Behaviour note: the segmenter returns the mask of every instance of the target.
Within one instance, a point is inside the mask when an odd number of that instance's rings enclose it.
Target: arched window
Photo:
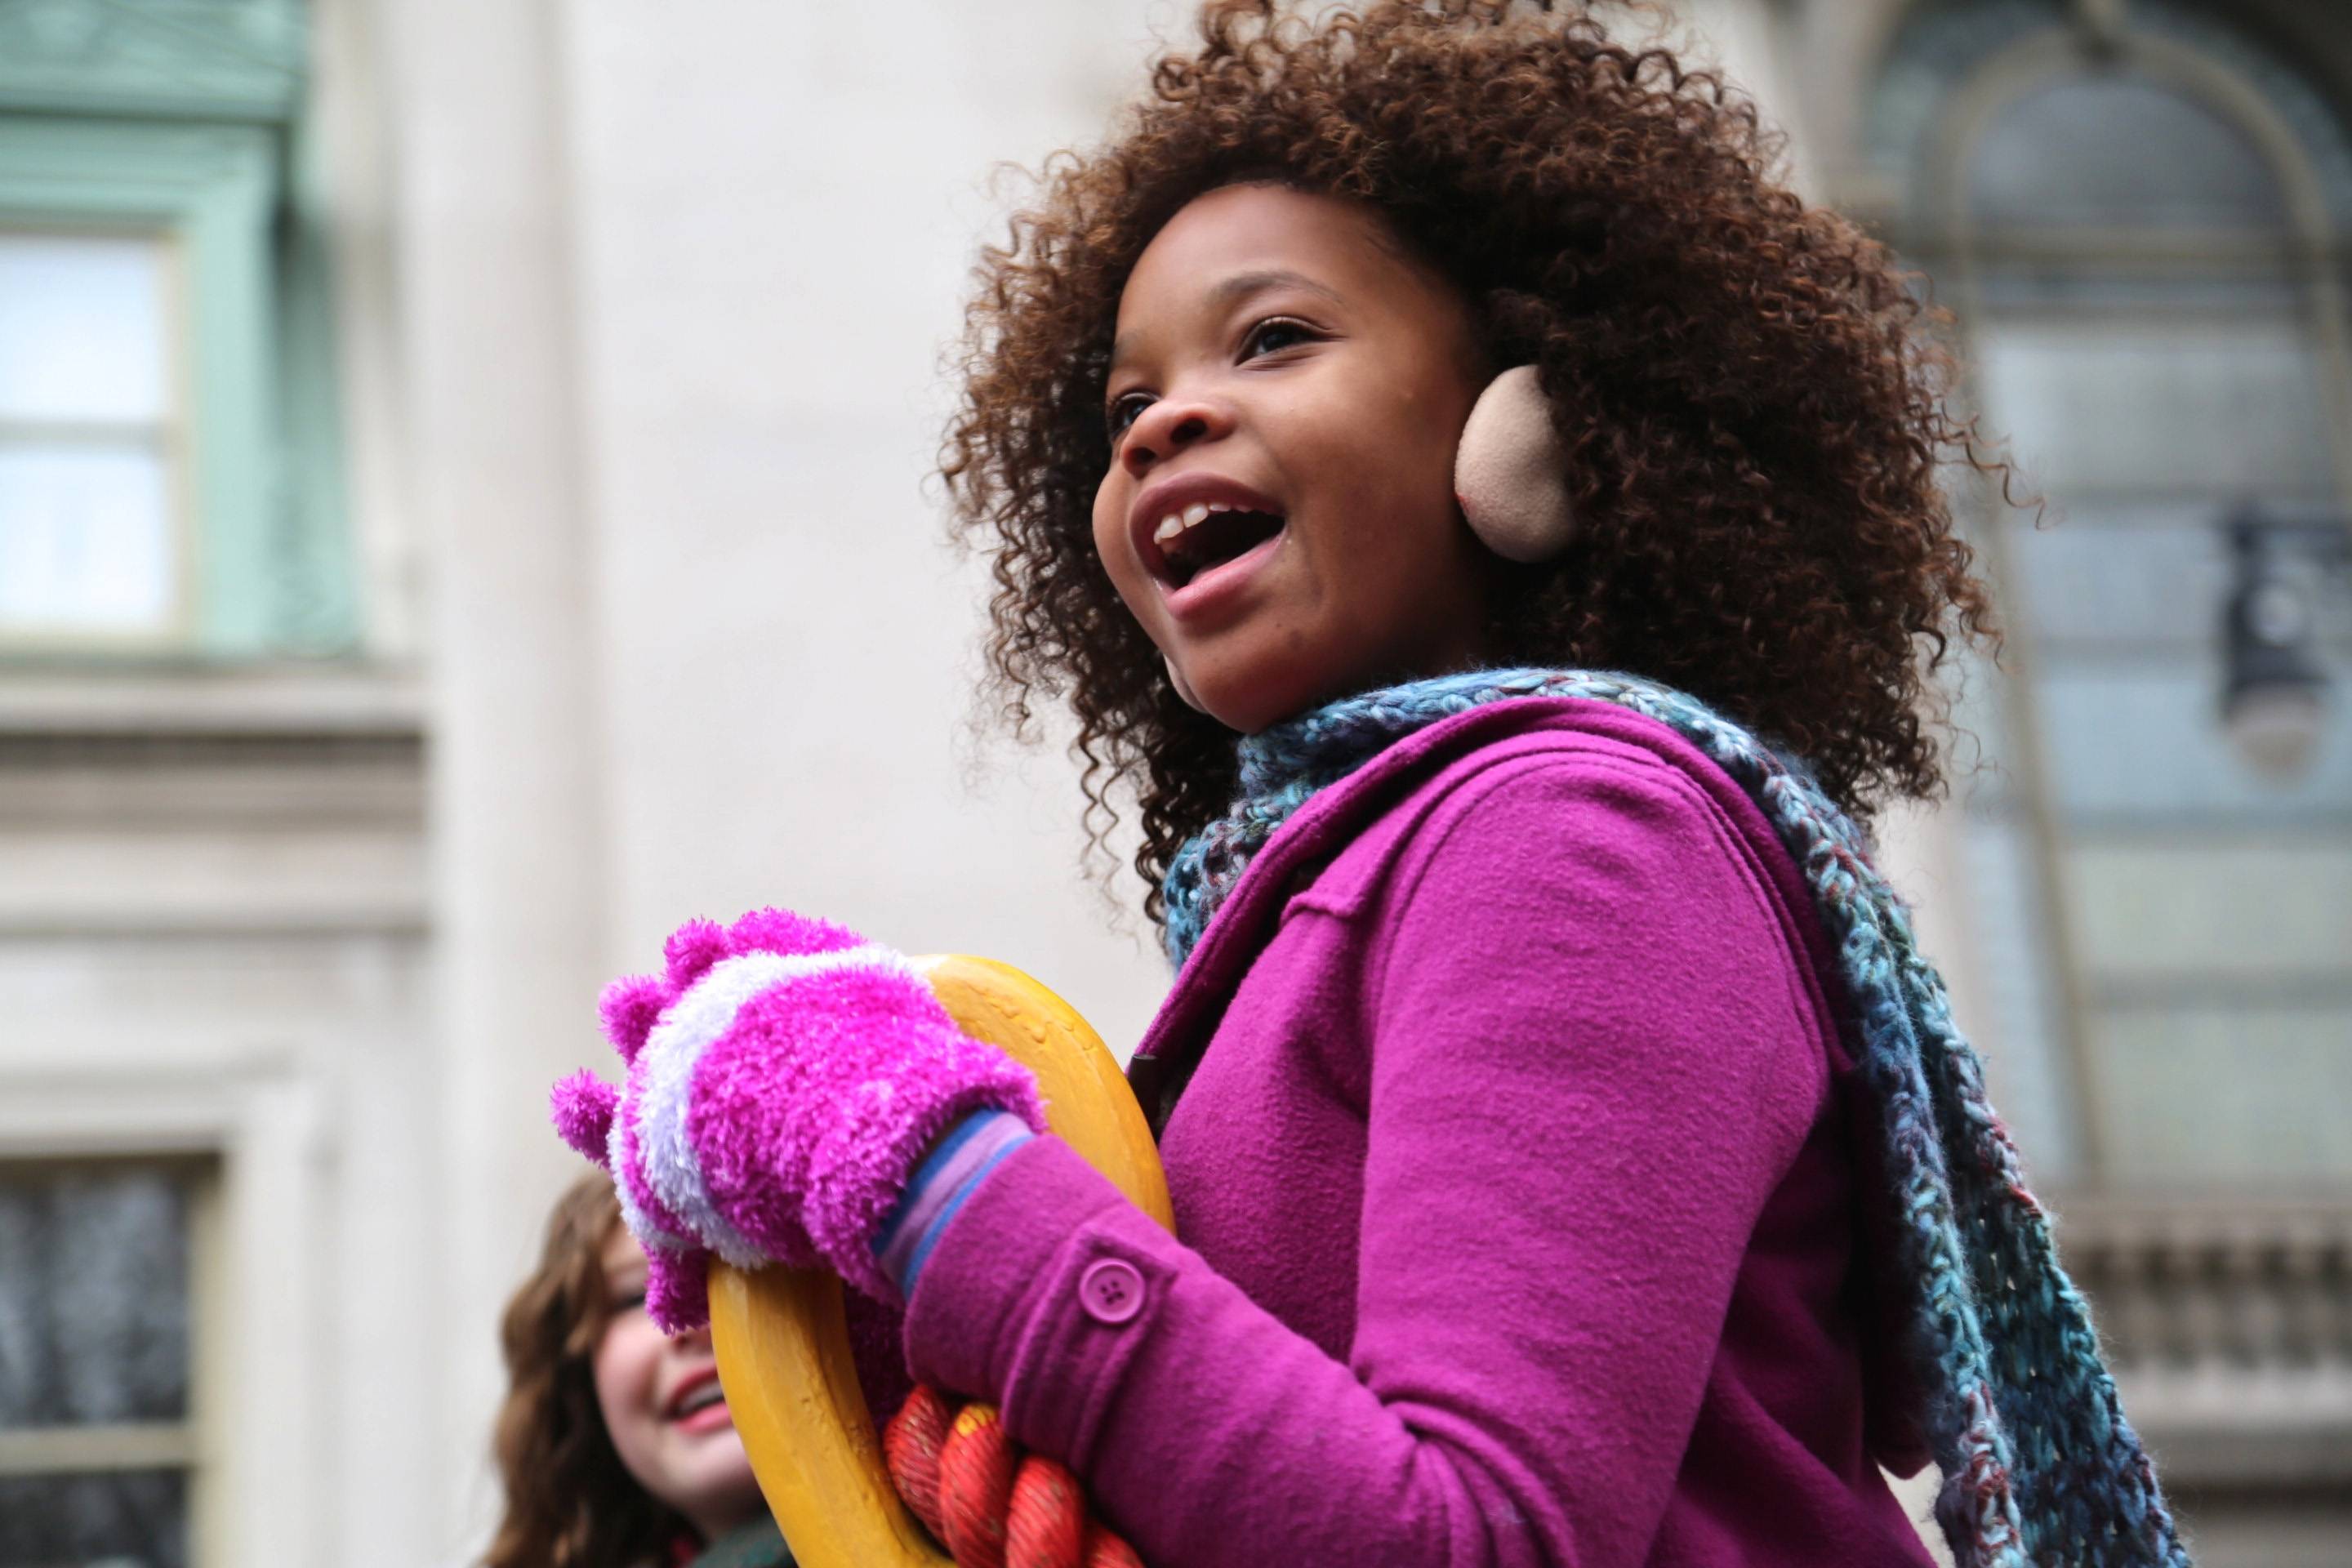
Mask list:
[[[2346,353],[2344,244],[2352,226],[2352,157],[2340,120],[2302,78],[2206,13],[2167,3],[2106,7],[1991,0],[1929,7],[1900,34],[1873,116],[1874,151],[1906,193],[1898,241],[1960,315],[1974,395],[1988,430],[2011,438],[2027,486],[2048,500],[2051,524],[1982,505],[1978,535],[2008,609],[2014,679],[1977,672],[1963,719],[1982,740],[1989,766],[1964,784],[1963,860],[1988,1037],[2030,1160],[2053,1185],[2138,1190],[2340,1188],[2352,1173],[2352,615],[2336,557],[2352,494],[2352,363]],[[2320,700],[2315,743],[2287,777],[2263,773],[2221,714],[2233,657],[2225,616],[2254,568],[2304,622],[2276,625]],[[2232,519],[2255,526],[2234,546]]]

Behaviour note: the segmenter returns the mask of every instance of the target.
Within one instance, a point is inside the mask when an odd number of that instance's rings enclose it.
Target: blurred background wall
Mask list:
[[[1074,772],[1062,757],[970,741],[982,569],[948,552],[929,471],[966,268],[1011,199],[988,171],[1097,137],[1181,9],[1130,0],[853,6],[748,0],[0,0],[0,1565],[457,1563],[486,1527],[495,1319],[573,1161],[544,1130],[546,1084],[603,1053],[592,998],[682,917],[788,900],[908,948],[987,951],[1062,988],[1124,1053],[1166,983],[1123,884],[1116,906],[1082,877]],[[1915,898],[2121,1368],[2126,1394],[2210,1564],[2342,1564],[2352,1545],[2352,587],[2346,575],[2352,402],[2344,297],[2352,218],[2352,12],[2294,0],[1690,0],[1677,22],[1788,130],[1793,177],[1903,248],[1957,313],[1975,402],[2051,504],[2048,528],[1957,483],[2011,622],[2009,668],[1969,671],[1968,776],[1948,809],[1889,823],[1889,858]]]

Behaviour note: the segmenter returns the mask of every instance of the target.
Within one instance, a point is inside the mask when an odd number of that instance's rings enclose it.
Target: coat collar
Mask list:
[[[1274,833],[1240,877],[1201,937],[1130,1059],[1128,1079],[1156,1132],[1160,1131],[1213,1037],[1244,974],[1264,947],[1289,897],[1307,884],[1346,845],[1432,776],[1478,748],[1569,714],[1592,709],[1622,716],[1618,705],[1582,698],[1529,697],[1495,701],[1442,719],[1387,747],[1360,768],[1314,795]]]

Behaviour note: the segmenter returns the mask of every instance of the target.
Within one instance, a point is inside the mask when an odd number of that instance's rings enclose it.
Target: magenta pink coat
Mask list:
[[[1147,1037],[1151,1053],[1192,1073],[1161,1140],[1182,1243],[1160,1231],[1055,1139],[1036,1139],[997,1168],[950,1222],[920,1276],[905,1328],[909,1367],[937,1385],[997,1400],[1017,1441],[1066,1460],[1153,1568],[1343,1565],[1917,1565],[1930,1561],[1873,1459],[1916,1468],[1882,1376],[1851,1124],[1857,1089],[1821,976],[1832,973],[1803,885],[1761,815],[1727,776],[1664,727],[1608,703],[1544,698],[1489,705],[1422,731],[1312,800],[1271,842],[1213,922]]]

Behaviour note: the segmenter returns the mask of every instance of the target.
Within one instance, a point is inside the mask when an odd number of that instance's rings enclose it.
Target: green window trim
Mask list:
[[[327,243],[308,181],[299,119],[308,18],[292,0],[174,0],[168,5],[85,0],[33,10],[16,0],[0,0],[0,227],[162,236],[173,245],[180,278],[187,448],[183,532],[184,619],[168,641],[0,637],[0,660],[173,656],[223,661],[352,654],[362,637],[361,600],[345,504]]]

